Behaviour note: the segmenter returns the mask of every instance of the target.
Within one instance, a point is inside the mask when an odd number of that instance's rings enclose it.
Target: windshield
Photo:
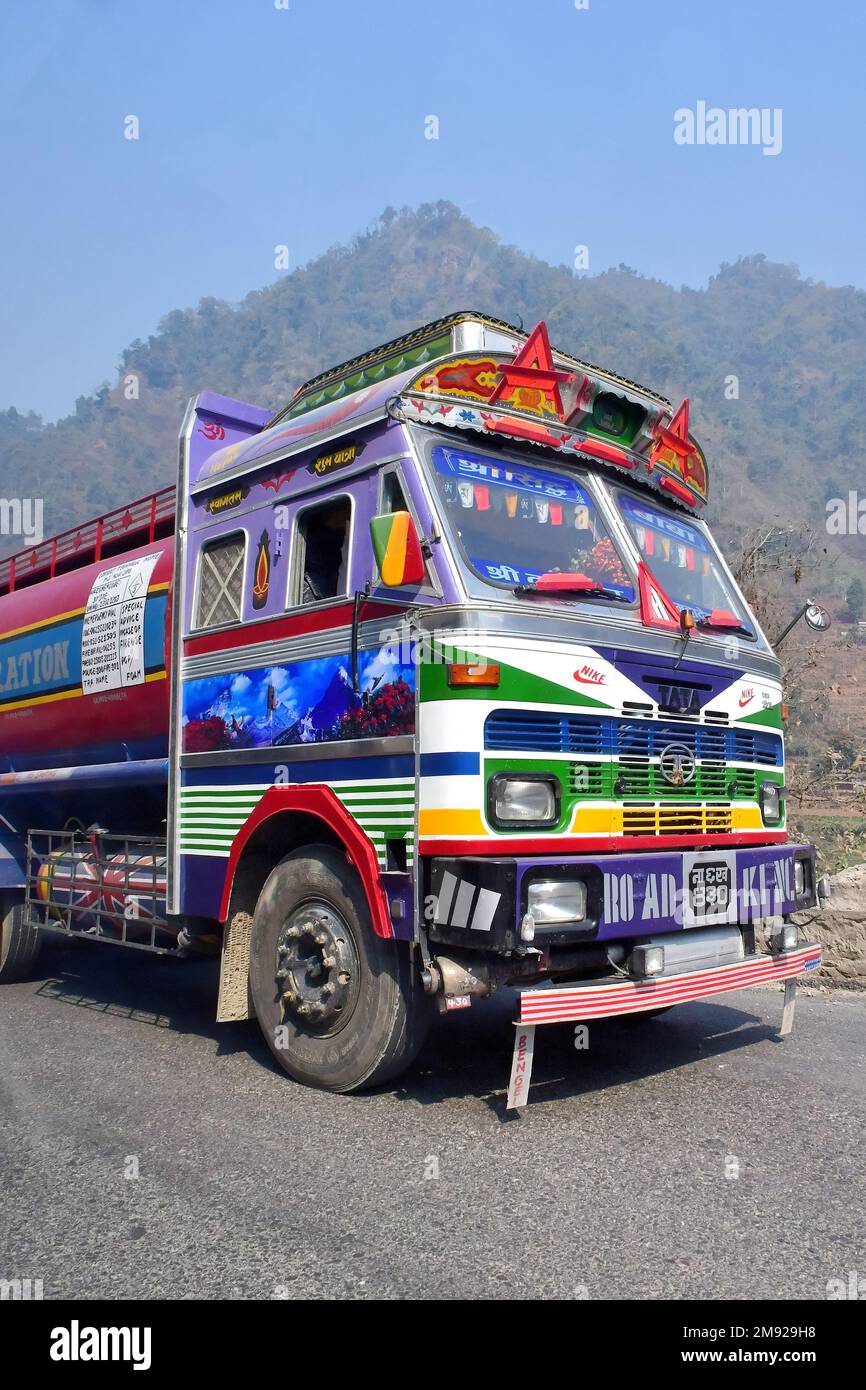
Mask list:
[[[515,463],[494,455],[438,445],[432,448],[433,470],[444,508],[467,562],[486,582],[510,588],[534,585],[544,573],[582,574],[602,588],[632,602],[636,596],[633,585],[588,488],[576,478],[539,467]]]
[[[621,513],[633,536],[644,561],[659,584],[679,609],[691,609],[700,623],[722,614],[731,615],[748,635],[754,636],[755,630],[748,611],[741,597],[722,569],[710,539],[697,525],[673,515],[653,504],[620,491],[617,496]]]

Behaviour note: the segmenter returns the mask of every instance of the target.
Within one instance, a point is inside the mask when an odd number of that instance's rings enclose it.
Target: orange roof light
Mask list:
[[[452,687],[464,687],[468,686],[485,687],[497,687],[500,682],[500,666],[496,663],[450,663],[448,667],[448,684]]]

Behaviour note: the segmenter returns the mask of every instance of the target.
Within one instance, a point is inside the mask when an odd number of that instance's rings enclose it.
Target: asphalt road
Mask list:
[[[827,1282],[857,1272],[866,1282],[864,1152],[866,998],[801,996],[793,1036],[776,1039],[782,996],[771,990],[741,992],[638,1025],[613,1021],[593,1025],[589,1052],[575,1052],[569,1026],[538,1029],[533,1085],[526,1119],[505,1118],[504,1099],[513,1033],[509,998],[441,1019],[419,1062],[400,1082],[365,1096],[333,1096],[297,1087],[276,1069],[254,1023],[214,1024],[215,963],[180,964],[82,943],[63,943],[44,953],[34,981],[0,988],[0,1278],[42,1278],[45,1298],[521,1297],[825,1299]]]

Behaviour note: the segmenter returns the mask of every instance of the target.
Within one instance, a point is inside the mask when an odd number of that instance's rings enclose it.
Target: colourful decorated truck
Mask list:
[[[218,1019],[257,1017],[279,1064],[298,1081],[346,1092],[396,1076],[419,1051],[433,1013],[465,1008],[507,987],[513,992],[516,1025],[509,1104],[525,1103],[536,1025],[642,1014],[761,982],[785,981],[789,1016],[795,979],[820,963],[820,949],[790,919],[819,901],[813,848],[787,842],[780,665],[701,516],[708,494],[707,462],[689,431],[689,408],[551,348],[544,323],[529,334],[478,313],[455,313],[307,381],[279,414],[205,391],[190,402],[181,431],[178,484],[11,557],[0,568],[0,979],[21,977],[44,938],[56,933],[165,954],[220,950]]]

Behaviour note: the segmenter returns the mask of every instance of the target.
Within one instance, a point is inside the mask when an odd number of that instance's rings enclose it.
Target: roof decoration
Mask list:
[[[708,484],[705,456],[690,435],[688,401],[675,410],[665,398],[633,382],[553,349],[543,320],[530,333],[480,313],[460,312],[429,323],[317,376],[300,387],[291,401],[242,452],[246,466],[289,442],[333,424],[332,414],[351,416],[384,400],[394,418],[470,430],[536,444],[630,475],[672,502],[696,511],[706,503]],[[241,457],[216,455],[210,469],[238,469]]]
[[[674,502],[696,511],[707,501],[708,479],[705,457],[689,433],[689,405],[686,399],[674,413],[668,402],[635,385],[552,351],[544,322],[512,345],[512,352],[456,352],[430,365],[402,389],[390,412],[402,420],[441,425],[526,441],[630,474]]]

